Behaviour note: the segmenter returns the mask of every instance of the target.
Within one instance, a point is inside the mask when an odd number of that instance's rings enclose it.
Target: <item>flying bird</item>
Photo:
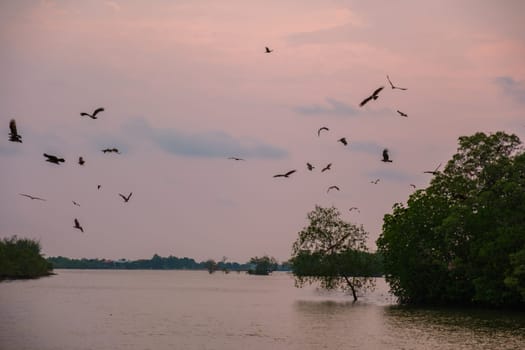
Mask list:
[[[433,175],[437,175],[439,173],[438,170],[442,164],[441,162],[433,171],[425,171],[422,173],[428,173]]]
[[[382,154],[383,158],[382,161],[385,162],[391,162],[393,161],[389,159],[389,156],[388,149],[384,149]]]
[[[80,207],[80,204],[75,201],[72,201],[72,203],[76,206]]]
[[[84,165],[85,163],[85,162],[82,156],[80,156],[78,160],[78,164],[80,165]]]
[[[329,128],[327,127],[323,127],[325,126],[322,127],[318,129],[318,136],[320,136],[321,131],[326,130],[324,131],[329,131]]]
[[[82,225],[81,227],[77,218],[75,218],[74,221],[74,225],[73,227],[80,230],[82,232],[84,232],[83,227],[82,229]]]
[[[337,189],[335,190],[340,191],[340,188],[338,186],[334,185],[330,186],[327,190],[327,194],[331,189]]]
[[[283,177],[287,178],[292,174],[296,172],[296,170],[291,170],[286,173],[284,174],[277,174],[272,177],[276,177],[274,178],[278,177]]]
[[[122,197],[122,198],[126,204],[128,202],[132,194],[132,192],[130,192],[130,193],[127,197],[122,194],[119,193],[119,196]]]
[[[270,53],[274,51],[275,50],[268,48],[270,47],[265,47],[265,53]]]
[[[340,142],[341,142],[345,147],[348,143],[345,137],[342,138],[337,141]]]
[[[381,180],[378,178],[375,180],[370,181],[370,183],[375,184],[376,184]]]
[[[378,88],[373,92],[373,93],[362,101],[359,106],[361,107],[363,106],[371,100],[376,100],[378,97],[379,92],[385,88],[382,86]]]
[[[410,184],[410,186],[414,188],[415,190],[416,188],[416,186],[414,184]]]
[[[97,185],[97,189],[100,190],[101,186],[102,185]]]
[[[354,210],[355,210],[359,213],[360,213],[360,209],[359,211],[358,207],[353,207],[349,208],[349,210],[350,212]]]
[[[22,143],[22,138],[20,134],[18,134],[17,130],[16,123],[15,119],[11,119],[9,125],[10,130],[9,137],[9,141],[13,142],[17,142]]]
[[[32,200],[36,200],[45,201],[47,200],[39,197],[38,197],[26,194],[20,193],[19,194],[19,195],[24,196],[31,199]]]
[[[408,115],[407,114],[402,112],[402,111],[397,110],[397,112],[400,116],[404,117],[408,117]]]
[[[120,154],[119,150],[116,148],[107,148],[102,150],[100,150],[104,153],[109,153],[107,152],[112,153],[112,152],[115,153]]]
[[[388,75],[387,74],[387,78],[390,85],[392,89],[407,90],[407,88],[403,88],[395,86],[391,81]]]
[[[58,158],[58,157],[54,155],[50,155],[45,153],[42,155],[47,158],[46,161],[57,165],[61,162],[65,162],[66,161],[62,158]]]
[[[79,114],[82,116],[86,116],[91,118],[92,119],[97,119],[98,117],[96,115],[101,112],[104,111],[104,108],[98,108],[91,114],[90,114],[83,112]]]
[[[228,159],[238,161],[243,161],[246,159],[235,157],[231,156],[233,157],[229,157]]]
[[[326,165],[321,171],[322,172],[327,171],[325,170],[330,170],[332,165],[332,163],[330,163]]]
[[[306,165],[307,165],[307,169],[310,171],[311,171],[315,168],[312,164],[307,162]]]

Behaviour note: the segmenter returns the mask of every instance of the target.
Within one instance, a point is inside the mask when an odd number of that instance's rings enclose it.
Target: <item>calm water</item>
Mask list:
[[[0,350],[36,349],[40,350],[111,349],[246,349],[251,350],[266,349],[471,349],[525,349],[525,314],[502,312],[406,309],[393,305],[394,299],[387,294],[387,287],[382,279],[378,279],[376,291],[362,298],[356,304],[350,303],[351,297],[336,293],[321,292],[312,287],[300,289],[295,288],[291,276],[280,272],[271,276],[255,276],[233,273],[227,274],[190,271],[145,271],[57,270],[58,275],[37,280],[0,283]]]

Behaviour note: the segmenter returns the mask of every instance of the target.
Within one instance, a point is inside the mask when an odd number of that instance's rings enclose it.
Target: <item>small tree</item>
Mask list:
[[[214,273],[217,269],[217,263],[212,259],[208,259],[204,264],[206,268],[210,274]]]
[[[373,256],[367,252],[366,241],[367,233],[362,227],[343,221],[340,213],[335,207],[325,208],[316,205],[314,210],[307,215],[310,224],[299,232],[299,237],[293,245],[291,262],[296,286],[301,287],[306,283],[319,282],[322,288],[329,289],[340,289],[345,291],[350,290],[355,301],[357,301],[357,292],[374,287],[373,273],[367,267],[372,263]]]
[[[276,270],[278,265],[278,263],[276,259],[272,257],[266,255],[262,257],[252,257],[249,262],[251,264],[255,266],[254,269],[248,270],[248,273],[258,275],[267,275]]]

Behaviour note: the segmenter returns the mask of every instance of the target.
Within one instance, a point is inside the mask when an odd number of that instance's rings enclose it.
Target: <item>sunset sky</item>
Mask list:
[[[306,215],[317,205],[338,207],[344,219],[361,225],[369,232],[369,248],[374,251],[384,216],[396,202],[405,202],[413,191],[411,184],[424,189],[432,178],[423,172],[449,160],[456,150],[458,136],[501,130],[525,138],[525,1],[244,1],[93,0],[87,1],[0,1],[0,159],[2,172],[0,186],[0,237],[17,236],[39,239],[46,256],[139,259],[154,255],[222,259],[244,262],[253,256],[269,255],[287,261],[298,232],[307,224]],[[23,143],[8,142],[9,120],[15,118]],[[360,108],[358,103],[380,86],[386,86],[377,99]],[[66,158],[65,164],[56,165],[45,162],[43,152]],[[104,106],[96,121],[79,115]],[[382,149],[388,148],[394,163],[380,162]],[[290,178],[273,178],[274,174],[298,169]],[[21,197],[19,192],[46,198],[45,202]],[[102,148],[119,148],[122,154],[102,154]],[[409,90],[391,90],[386,75],[397,85]],[[84,234],[72,227],[76,217],[84,228]],[[134,193],[127,204],[117,195]],[[343,136],[350,142],[346,147],[336,141]],[[331,129],[318,136],[317,131],[322,125]],[[342,191],[326,191],[330,185],[338,185]],[[306,161],[317,167],[311,172],[306,169]],[[83,156],[87,164],[77,165],[78,156]],[[331,171],[319,171],[329,163],[333,163]],[[242,157],[245,161],[228,160],[230,156]],[[408,114],[407,119],[398,115],[396,109]],[[275,51],[265,54],[266,45]],[[355,205],[361,212],[347,210]]]

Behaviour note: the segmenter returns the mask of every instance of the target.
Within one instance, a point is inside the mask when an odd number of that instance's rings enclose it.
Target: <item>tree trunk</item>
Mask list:
[[[354,286],[347,276],[343,276],[345,279],[352,292],[353,297],[355,303],[358,300],[355,288],[354,287]]]

